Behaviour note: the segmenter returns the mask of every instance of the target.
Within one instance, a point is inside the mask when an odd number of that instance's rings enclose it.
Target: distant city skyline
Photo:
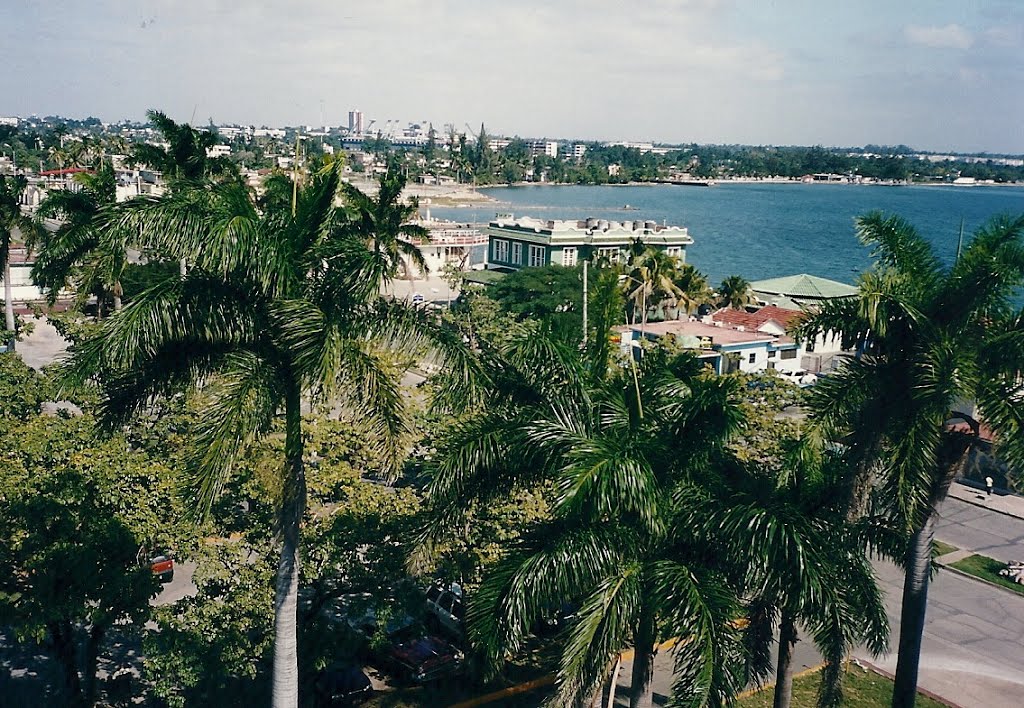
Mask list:
[[[143,120],[147,108],[158,108],[181,121],[271,125],[347,125],[349,111],[358,108],[369,119],[479,127],[482,121],[491,133],[568,139],[837,146],[901,144],[932,151],[1024,153],[1024,10],[1016,0],[937,3],[931,1],[826,3],[809,0],[639,0],[628,5],[614,0],[529,0],[493,4],[460,0],[388,0],[352,5],[333,2],[156,0],[134,5],[98,0],[94,2],[17,3],[0,8],[0,40],[5,48],[5,71],[0,74],[0,115],[58,114],[73,117]]]

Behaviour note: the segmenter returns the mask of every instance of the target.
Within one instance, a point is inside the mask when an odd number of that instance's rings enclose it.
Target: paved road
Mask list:
[[[1024,598],[941,569],[931,585],[918,685],[951,700],[964,708],[998,708],[1024,705],[1024,602]],[[936,537],[966,550],[976,551],[1001,560],[1024,559],[1024,520],[995,512],[955,499],[947,499],[941,510],[941,518],[936,527]],[[876,570],[886,597],[885,601],[892,629],[890,643],[893,653],[871,661],[890,672],[895,671],[899,633],[899,616],[903,579],[902,571],[888,563],[877,563]],[[670,692],[673,659],[668,654],[657,657],[655,681],[656,703],[664,705]],[[796,670],[816,665],[821,659],[807,640],[798,643],[795,655]],[[623,689],[629,685],[629,669],[627,665],[620,676],[617,705],[628,705]]]
[[[936,525],[936,538],[965,549],[971,550],[1002,561],[1017,560],[1024,560],[1024,520],[992,511],[957,499],[949,498],[943,505],[940,511],[940,519]]]

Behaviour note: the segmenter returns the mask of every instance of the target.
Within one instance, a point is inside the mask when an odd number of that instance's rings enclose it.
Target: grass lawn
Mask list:
[[[890,705],[892,694],[892,681],[875,673],[851,664],[844,679],[844,707],[853,708],[876,708]],[[816,696],[821,674],[815,672],[795,679],[792,704],[794,708],[813,708],[816,704]],[[734,704],[742,708],[771,708],[773,701],[773,687],[769,687]],[[915,704],[917,708],[943,708],[943,704],[919,694]]]
[[[975,554],[956,562],[949,566],[971,575],[1008,588],[1024,596],[1024,586],[998,575],[998,572],[1006,567],[1005,563],[977,554]]]
[[[936,552],[936,556],[942,556],[953,552],[959,550],[956,546],[942,542],[942,541],[935,540],[933,543]]]

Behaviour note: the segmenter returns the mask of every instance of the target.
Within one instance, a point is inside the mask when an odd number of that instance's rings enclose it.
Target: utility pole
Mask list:
[[[583,260],[583,301],[582,305],[583,321],[583,334],[582,343],[585,348],[588,342],[588,260]]]

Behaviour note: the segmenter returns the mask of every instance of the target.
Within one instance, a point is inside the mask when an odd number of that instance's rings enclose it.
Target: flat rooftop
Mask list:
[[[726,345],[772,341],[781,339],[774,335],[753,331],[742,331],[735,329],[710,325],[700,322],[684,320],[667,321],[646,323],[642,328],[638,325],[621,326],[616,328],[622,331],[629,331],[660,336],[669,334],[677,336],[703,337],[710,338],[713,344]]]
[[[672,225],[660,224],[653,220],[636,219],[623,221],[592,218],[576,220],[545,220],[528,217],[515,218],[511,214],[498,216],[487,225],[492,228],[539,233],[550,235],[568,234],[605,235],[613,236],[618,235],[635,237],[639,235],[670,237],[692,243],[686,227]]]

